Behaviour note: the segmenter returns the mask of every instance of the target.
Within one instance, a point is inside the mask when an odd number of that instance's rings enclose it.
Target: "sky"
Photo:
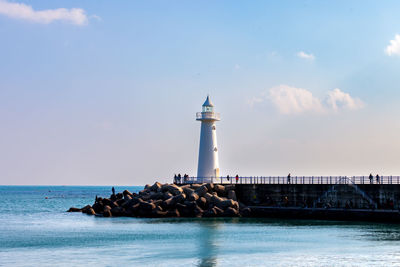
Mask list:
[[[194,119],[208,93],[222,118],[217,124],[220,170],[222,175],[260,176],[285,175],[367,175],[371,172],[383,175],[400,175],[400,1],[152,1],[0,0],[0,185],[142,185],[156,181],[171,182],[175,173],[196,175],[201,124]]]

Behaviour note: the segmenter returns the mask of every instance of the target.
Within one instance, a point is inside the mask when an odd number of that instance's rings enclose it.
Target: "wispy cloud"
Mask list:
[[[0,0],[0,14],[7,16],[11,18],[25,20],[36,23],[48,24],[57,21],[62,21],[76,25],[82,26],[88,24],[88,18],[84,10],[80,8],[74,8],[68,9],[64,8],[41,10],[34,10],[31,6],[21,3],[9,2],[5,0]]]
[[[279,113],[288,115],[292,114],[309,113],[321,113],[337,112],[341,110],[356,110],[364,107],[364,103],[360,99],[351,97],[349,94],[344,92],[337,88],[327,92],[327,95],[323,100],[315,96],[308,90],[302,88],[298,88],[286,85],[281,85],[271,88],[267,91],[262,93],[258,97],[254,97],[247,103],[251,106],[264,102],[271,102],[279,112]]]
[[[341,109],[354,110],[356,110],[364,107],[364,104],[360,99],[351,97],[349,94],[344,92],[337,88],[333,90],[328,92],[328,96],[327,97],[326,102],[331,109],[336,112]]]
[[[400,55],[400,35],[398,34],[396,34],[394,39],[392,40],[390,40],[390,44],[386,47],[385,52],[386,54],[390,56],[395,55]]]
[[[308,60],[314,60],[315,58],[315,56],[314,55],[310,53],[311,54],[308,54],[302,51],[301,51],[297,53],[297,56],[300,58]]]

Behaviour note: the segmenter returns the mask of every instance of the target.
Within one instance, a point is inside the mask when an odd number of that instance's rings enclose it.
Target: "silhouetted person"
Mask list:
[[[239,177],[237,174],[235,178],[236,182],[237,183],[238,183]]]
[[[174,174],[174,183],[176,184],[178,181],[177,176],[178,175]]]
[[[115,189],[116,188],[112,187],[112,194],[115,195]]]
[[[178,175],[178,179],[180,182],[181,178],[182,178],[180,172]],[[185,182],[185,178],[183,181]]]
[[[229,183],[230,178],[229,174],[228,176],[227,174],[227,180]]]
[[[373,182],[373,176],[371,172],[369,176],[370,184],[374,183]]]
[[[380,181],[380,177],[377,173],[376,177],[376,181],[379,185]]]
[[[290,182],[291,174],[289,173],[287,177],[287,183],[290,184]]]

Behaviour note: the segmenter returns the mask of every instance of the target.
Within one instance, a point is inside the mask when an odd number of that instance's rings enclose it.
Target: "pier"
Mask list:
[[[365,184],[400,184],[400,176],[380,176],[378,182],[375,175],[371,181],[369,176],[291,176],[290,178],[283,176],[239,176],[237,180],[235,176],[227,178],[228,177],[190,177],[184,178],[182,177],[180,181],[175,181],[179,184],[206,183],[211,182],[211,183],[230,184],[300,184],[298,185],[307,184],[332,184],[330,185],[339,184],[354,184],[358,185]]]
[[[372,179],[368,176],[291,176],[290,178],[282,176],[262,176],[234,177],[207,177],[204,181],[211,181],[216,184],[233,185],[239,202],[251,207],[252,215],[256,217],[275,217],[305,219],[354,220],[364,220],[390,222],[400,222],[400,176],[379,176]],[[181,179],[180,184],[194,184],[204,182],[202,177],[187,177]]]

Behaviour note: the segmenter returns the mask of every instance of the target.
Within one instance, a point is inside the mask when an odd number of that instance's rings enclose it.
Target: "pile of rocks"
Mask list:
[[[237,201],[234,185],[200,184],[189,184],[180,186],[173,184],[161,184],[157,182],[151,186],[146,184],[145,189],[136,194],[126,190],[122,193],[112,194],[110,198],[97,198],[93,206],[88,205],[82,208],[70,208],[68,212],[82,212],[87,214],[108,217],[114,216],[145,217],[231,217],[246,216],[250,215],[250,209]]]

